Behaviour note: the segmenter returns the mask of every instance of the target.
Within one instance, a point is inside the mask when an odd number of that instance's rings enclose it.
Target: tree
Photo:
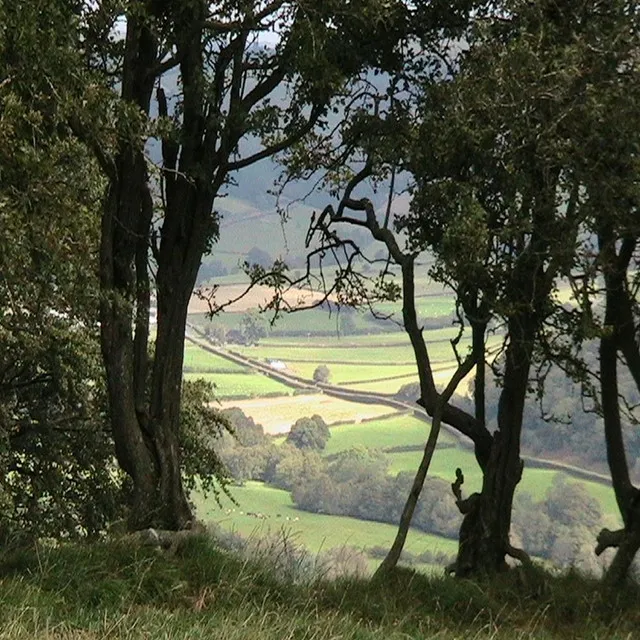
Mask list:
[[[229,422],[232,429],[233,436],[241,446],[246,447],[266,444],[268,439],[261,424],[255,422],[254,419],[248,416],[238,407],[232,407],[221,411],[222,416]]]
[[[247,263],[250,265],[257,265],[264,268],[269,268],[273,263],[273,258],[265,251],[259,248],[254,246],[247,254]]]
[[[296,421],[287,435],[286,442],[300,449],[309,449],[319,451],[324,449],[331,434],[329,428],[320,415],[315,415],[310,418],[306,417],[300,418]]]
[[[457,575],[500,572],[508,554],[527,562],[527,556],[510,544],[509,536],[513,495],[522,473],[520,450],[525,402],[542,354],[538,349],[553,317],[553,290],[572,264],[578,239],[590,212],[585,203],[581,170],[585,116],[597,110],[590,101],[591,82],[599,81],[591,52],[609,25],[606,14],[586,11],[581,3],[571,3],[561,8],[542,2],[508,2],[476,15],[464,37],[469,47],[454,58],[451,49],[435,53],[446,65],[434,71],[427,53],[414,63],[416,93],[396,89],[403,83],[391,77],[388,88],[360,104],[341,132],[343,137],[324,157],[314,154],[314,164],[330,169],[338,156],[358,167],[332,180],[341,196],[338,206],[329,206],[312,222],[312,230],[324,235],[324,251],[343,252],[341,299],[347,303],[363,299],[365,278],[355,272],[356,259],[366,259],[354,244],[340,238],[340,225],[365,227],[388,249],[388,263],[400,266],[402,276],[403,321],[414,347],[420,378],[420,402],[434,418],[434,430],[442,419],[472,440],[484,480],[481,492],[462,498],[463,472],[458,470],[454,487],[459,507],[464,514],[456,570]],[[445,394],[438,393],[413,303],[416,256],[425,249],[434,252],[438,261],[430,275],[455,290],[459,323],[472,334],[469,359],[459,358],[462,377],[475,365],[474,414],[448,403],[459,377]],[[501,385],[495,435],[487,431],[485,413],[485,335],[489,321],[500,321],[506,333],[502,357],[493,363]],[[407,215],[393,215],[393,186],[403,169],[413,180],[411,208]],[[377,184],[387,178],[392,190],[383,212],[361,191],[369,179]],[[415,503],[429,464],[429,442],[407,507]],[[386,266],[375,285],[374,295],[394,294]],[[300,172],[300,154],[289,167]],[[415,103],[407,94],[420,96]]]
[[[99,6],[87,18],[90,34],[109,32],[109,27],[124,17],[126,30],[120,58],[115,59],[120,99],[116,106],[118,135],[106,145],[99,130],[82,115],[74,120],[75,131],[93,149],[109,183],[104,203],[100,263],[102,353],[106,368],[111,423],[119,463],[133,481],[133,496],[130,527],[135,529],[153,525],[174,529],[186,527],[193,517],[182,486],[179,450],[183,345],[188,303],[203,255],[211,250],[219,232],[215,201],[235,172],[285,149],[309,132],[321,119],[333,94],[340,89],[345,79],[394,48],[399,3],[375,2],[361,3],[355,8],[340,2],[225,2],[212,5],[204,0],[169,4],[155,0],[139,0],[126,4],[122,15],[117,5]],[[154,362],[147,361],[148,314],[150,291],[148,256],[150,248],[154,258],[158,318]],[[154,182],[145,158],[145,145],[153,139],[161,147],[162,159]],[[280,40],[274,50],[255,45],[260,32],[277,31]],[[177,73],[180,93],[167,95],[166,73]],[[105,55],[91,56],[92,64],[107,59],[101,71],[113,75],[114,58]],[[287,86],[293,98],[287,105],[273,98],[278,88]],[[150,118],[154,86],[158,119]],[[161,223],[153,223],[154,205],[159,205]],[[151,369],[150,394],[146,394],[147,369]],[[251,150],[256,138],[264,143],[258,150]]]
[[[96,253],[102,180],[95,164],[66,126],[66,104],[50,91],[50,84],[69,77],[79,61],[72,8],[67,3],[4,3],[0,7],[0,23],[13,26],[0,29],[0,469],[0,532],[52,537],[96,536],[105,529],[107,523],[121,513],[121,478],[113,465],[111,441],[105,418],[104,379],[99,364],[96,318]]]
[[[344,336],[353,335],[356,331],[356,323],[351,309],[348,308],[341,312],[339,318],[340,334]]]
[[[328,383],[330,379],[331,374],[328,366],[326,365],[320,365],[313,371],[313,380],[316,382]]]
[[[267,336],[267,332],[265,319],[256,312],[254,311],[243,315],[241,322],[241,330],[246,345],[257,345],[261,339]]]
[[[556,361],[581,384],[586,399],[603,418],[607,457],[616,498],[624,525],[619,531],[603,530],[598,537],[597,555],[610,546],[618,549],[606,575],[607,584],[619,586],[623,583],[640,545],[640,490],[630,479],[628,454],[633,443],[633,427],[639,424],[631,406],[640,392],[640,355],[637,339],[640,314],[638,310],[637,250],[639,237],[637,176],[638,114],[635,106],[639,97],[636,79],[638,71],[638,9],[623,2],[611,2],[594,16],[593,34],[613,44],[605,57],[596,55],[586,36],[580,44],[590,73],[583,81],[588,84],[578,129],[575,169],[580,181],[587,216],[582,236],[567,274],[573,293],[573,306],[557,310],[554,337],[544,344],[546,355]],[[596,338],[599,346],[599,368],[594,372],[590,358]]]

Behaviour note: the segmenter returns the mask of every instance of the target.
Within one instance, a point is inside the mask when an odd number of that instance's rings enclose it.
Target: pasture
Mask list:
[[[409,414],[388,415],[393,411],[389,406],[353,403],[323,394],[294,395],[290,387],[192,345],[185,350],[185,377],[205,377],[217,385],[216,393],[222,407],[237,406],[274,436],[286,433],[298,418],[319,413],[328,424],[335,424],[324,454],[330,456],[355,446],[382,449],[388,458],[390,474],[416,472],[430,425]],[[230,345],[232,350],[261,362],[271,359],[283,360],[289,372],[311,380],[316,367],[321,364],[329,366],[331,383],[350,389],[392,394],[405,384],[418,380],[412,349],[405,334],[399,331],[380,334],[340,336],[331,331],[331,322],[338,326],[338,316],[322,310],[285,315],[293,334],[278,337],[272,334],[255,346]],[[258,530],[274,532],[297,516],[293,533],[313,551],[325,546],[352,544],[357,547],[389,544],[395,529],[390,525],[295,511],[287,493],[251,482],[246,487],[234,488],[234,494],[241,504],[240,509],[223,516],[210,501],[200,505],[210,516],[221,520],[220,525],[247,535]],[[443,430],[428,474],[452,481],[459,466],[465,475],[464,495],[480,489],[482,477],[472,449],[459,445],[457,438]],[[424,331],[437,384],[446,384],[455,369],[456,363],[450,341],[458,334],[455,327],[441,327]],[[563,472],[526,466],[518,491],[529,493],[536,500],[542,500],[556,477],[560,475],[573,482],[579,481]],[[600,483],[580,481],[599,503],[612,522],[620,520],[612,489]],[[262,522],[246,515],[247,511],[267,513],[271,516]],[[489,336],[489,348],[496,350],[502,341],[501,336]],[[468,342],[462,341],[458,348],[461,355],[466,352]],[[425,535],[422,550],[435,542]],[[240,314],[223,314],[228,320],[233,317],[239,322]],[[467,384],[463,380],[459,393],[467,393]],[[360,322],[363,314],[354,314],[353,318]],[[435,301],[425,297],[424,304]]]
[[[578,480],[563,472],[550,469],[530,468],[525,464],[523,475],[517,491],[528,493],[537,501],[542,500],[555,479],[556,475],[564,476],[567,481],[580,483],[586,488],[591,496],[598,500],[603,513],[618,519],[618,510],[612,488],[597,482]],[[464,472],[465,482],[462,489],[465,496],[480,489],[482,480],[481,473],[472,450],[465,448],[445,448],[439,447],[434,454],[429,471],[429,475],[440,477],[450,482],[455,481],[455,469],[459,467]],[[390,463],[389,472],[393,474],[403,471],[416,472],[423,452],[417,451],[387,453]]]
[[[195,344],[186,342],[184,352],[184,359],[183,368],[186,373],[251,373],[250,369],[227,359],[207,351]]]
[[[347,517],[316,514],[300,510],[295,507],[288,492],[251,481],[242,486],[230,488],[231,493],[240,506],[234,505],[226,496],[222,496],[220,508],[212,496],[206,497],[198,493],[191,496],[197,509],[198,518],[206,522],[212,522],[229,531],[234,531],[244,536],[280,535],[303,545],[314,555],[335,547],[352,546],[361,549],[377,546],[388,548],[392,543],[397,530],[394,525],[360,520]],[[443,552],[452,555],[458,550],[456,541],[412,530],[408,536],[405,548],[412,553],[418,554],[424,551]],[[261,514],[265,518],[260,518],[250,514]]]
[[[421,420],[409,414],[398,414],[391,417],[352,424],[343,424],[331,428],[331,436],[324,451],[325,455],[332,455],[354,447],[363,446],[384,451],[398,447],[423,447],[427,439],[430,426],[427,422]],[[457,445],[457,438],[443,430],[439,439],[439,447],[449,447]]]
[[[290,396],[295,391],[290,387],[259,373],[203,373],[189,372],[184,374],[185,380],[203,379],[214,384],[214,396],[219,400],[234,398],[245,398],[271,396]]]
[[[341,364],[326,362],[331,374],[329,380],[332,384],[345,385],[366,381],[381,380],[390,380],[411,377],[415,377],[417,372],[415,365],[396,365],[389,363],[385,365],[380,363],[366,365],[358,364]],[[311,380],[318,364],[314,362],[288,362],[288,371],[305,378]]]

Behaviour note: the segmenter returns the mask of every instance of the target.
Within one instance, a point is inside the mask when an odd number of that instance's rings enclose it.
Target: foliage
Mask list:
[[[300,449],[309,449],[319,451],[323,450],[326,446],[327,442],[331,436],[330,430],[322,417],[316,414],[309,418],[301,418],[297,420],[288,433],[286,441]]]
[[[268,439],[261,424],[256,424],[253,418],[246,416],[240,408],[236,407],[221,410],[221,415],[227,420],[231,427],[233,436],[239,445],[243,447],[248,447],[267,444]]]
[[[257,312],[250,312],[243,315],[241,322],[241,332],[244,338],[245,344],[250,345],[258,345],[259,341],[267,335],[266,319],[258,314]]]
[[[96,248],[99,229],[99,207],[104,184],[91,157],[72,135],[66,122],[65,99],[51,91],[50,83],[70,74],[78,63],[73,47],[73,13],[69,5],[39,2],[19,7],[5,4],[0,7],[0,163],[0,469],[0,528],[2,532],[51,537],[96,536],[121,510],[121,478],[114,465],[111,439],[107,431],[103,375],[99,365],[97,314]],[[29,61],[38,56],[43,67],[38,72]]]
[[[602,568],[593,551],[594,547],[593,540],[603,524],[603,515],[599,504],[586,490],[582,485],[564,480],[561,476],[557,476],[543,500],[535,502],[528,493],[520,493],[516,498],[514,507],[513,524],[515,534],[532,554],[551,561],[554,565],[563,568],[574,567],[592,575],[601,576]]]
[[[252,266],[257,265],[266,269],[272,266],[273,262],[273,258],[265,251],[255,246],[248,251],[246,260],[247,264]]]
[[[319,365],[314,369],[313,374],[313,380],[316,382],[328,383],[330,379],[331,375],[330,370],[328,366],[323,364],[324,365]]]
[[[412,481],[411,473],[401,473],[396,476],[390,476],[387,471],[388,463],[386,457],[379,451],[354,447],[337,454],[325,468],[298,478],[292,489],[292,500],[298,507],[312,512],[336,515],[346,515],[361,519],[395,524],[399,521],[401,508]],[[452,537],[458,531],[459,517],[448,483],[441,479],[429,478],[423,491],[412,524],[419,530]]]
[[[199,487],[205,492],[212,491],[217,498],[219,489],[225,491],[229,480],[228,472],[217,453],[216,443],[227,433],[232,432],[232,422],[228,416],[211,406],[213,391],[212,385],[202,380],[185,381],[182,391],[180,444],[184,487],[190,492]]]

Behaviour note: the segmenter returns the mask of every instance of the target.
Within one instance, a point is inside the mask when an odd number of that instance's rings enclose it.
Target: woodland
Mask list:
[[[594,553],[614,550],[598,588],[624,593],[640,543],[639,431],[640,371],[640,161],[640,6],[631,0],[412,0],[95,0],[22,0],[0,3],[0,467],[0,538],[3,548],[29,548],[38,540],[100,544],[116,520],[129,532],[197,530],[192,491],[225,494],[232,478],[267,480],[290,491],[299,508],[398,524],[394,546],[384,550],[374,578],[394,581],[410,523],[458,541],[447,570],[455,578],[481,581],[553,556],[552,544],[530,536],[512,540],[512,525],[543,517],[563,522],[565,537],[574,535],[572,509],[590,519],[590,502],[564,485],[555,486],[544,505],[513,498],[523,473],[523,452],[562,448],[611,479],[622,526],[593,534]],[[285,203],[296,198],[310,204],[304,250],[293,265],[255,246],[243,264],[249,286],[268,285],[275,293],[263,310],[274,322],[295,312],[287,291],[320,292],[309,307],[330,304],[347,311],[393,301],[401,305],[402,329],[411,344],[419,381],[400,394],[432,418],[419,469],[391,478],[375,455],[338,455],[326,463],[317,457],[331,433],[317,416],[295,425],[279,453],[245,417],[215,408],[210,383],[183,378],[188,305],[199,284],[224,269],[218,261],[223,201],[232,188],[250,186],[258,167],[265,167],[283,225],[292,216]],[[453,291],[458,339],[457,368],[444,386],[434,382],[433,349],[416,307],[416,278],[427,276]],[[451,485],[428,475],[443,424],[469,439],[482,479],[480,490],[468,492],[460,468]],[[577,427],[567,436],[561,418],[544,431],[531,428],[540,412],[562,416],[565,380],[581,389],[572,409]],[[258,341],[260,323],[249,315],[240,331]],[[471,376],[472,397],[460,402],[455,390]],[[454,492],[455,510],[439,505],[438,496]],[[488,340],[501,335],[500,349],[489,354]],[[208,298],[213,320],[225,308]],[[290,455],[289,467],[273,463]]]

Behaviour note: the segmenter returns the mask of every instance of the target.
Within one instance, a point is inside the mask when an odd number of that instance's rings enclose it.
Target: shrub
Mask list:
[[[316,382],[327,383],[330,379],[330,371],[327,365],[322,364],[318,366],[314,371],[313,376],[313,380]]]

